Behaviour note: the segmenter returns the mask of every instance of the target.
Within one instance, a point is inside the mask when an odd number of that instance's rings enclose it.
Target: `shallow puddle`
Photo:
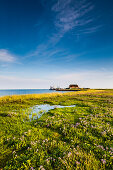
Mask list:
[[[30,120],[32,117],[34,118],[38,117],[39,118],[45,113],[49,111],[50,110],[57,108],[62,108],[71,107],[75,107],[75,105],[65,106],[57,105],[53,105],[45,104],[43,105],[37,105],[33,107],[30,115],[29,116]]]

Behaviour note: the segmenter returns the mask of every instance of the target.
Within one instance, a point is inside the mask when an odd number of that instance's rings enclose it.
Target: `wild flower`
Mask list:
[[[31,130],[29,128],[28,133],[31,133]]]
[[[97,147],[103,149],[101,150],[105,150],[103,146],[102,145],[98,145]]]
[[[17,152],[15,151],[11,152],[14,154]]]
[[[31,140],[31,145],[36,145],[36,142],[32,141]]]
[[[80,123],[76,123],[75,127],[76,125],[76,127],[80,125]]]
[[[106,136],[106,131],[104,131],[100,133],[104,136],[105,134]]]
[[[76,152],[76,155],[79,155],[79,152]]]
[[[71,127],[74,128],[75,128],[75,125],[72,124]]]
[[[106,160],[102,159],[101,158],[101,162],[104,164],[106,164]]]
[[[49,164],[49,159],[46,159],[47,164]]]
[[[28,132],[24,132],[24,135],[28,134],[26,133]]]
[[[110,155],[113,155],[113,152],[110,151]]]
[[[35,151],[38,152],[38,149]]]
[[[106,154],[102,155],[105,157],[106,157]]]
[[[27,150],[31,150],[33,148],[28,147]]]
[[[77,145],[77,149],[79,149],[79,145]]]
[[[78,151],[74,148],[73,149],[74,151]]]
[[[42,165],[38,168],[42,169],[44,167]]]
[[[76,161],[76,164],[79,165],[80,165],[80,162]]]
[[[110,149],[111,150],[113,151],[113,148],[111,146]]]
[[[11,138],[7,138],[7,141],[11,140],[9,139]]]
[[[63,163],[66,164],[66,161],[64,159]]]
[[[68,154],[68,156],[69,158],[72,154],[70,151]]]
[[[33,166],[32,168],[31,166],[31,170],[34,170]]]
[[[24,141],[24,135],[19,139],[22,141]]]
[[[88,122],[87,121],[83,121],[83,123],[85,126]]]

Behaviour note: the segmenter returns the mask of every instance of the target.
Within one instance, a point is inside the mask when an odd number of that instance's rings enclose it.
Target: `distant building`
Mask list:
[[[80,87],[76,84],[70,84],[69,87],[69,89],[77,88],[76,89]]]

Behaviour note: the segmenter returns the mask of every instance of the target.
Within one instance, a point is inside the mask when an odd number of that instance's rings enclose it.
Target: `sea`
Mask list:
[[[5,89],[1,90],[0,91],[0,97],[5,96],[18,95],[33,94],[37,94],[50,93],[57,92],[57,91],[53,90],[45,89],[8,89],[4,90]],[[58,92],[63,93],[64,93],[64,91],[62,92],[63,91],[59,91]]]

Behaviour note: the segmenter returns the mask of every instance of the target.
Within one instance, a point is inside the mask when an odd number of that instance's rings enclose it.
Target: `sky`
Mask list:
[[[9,0],[0,0],[0,89],[38,89],[49,88],[50,86],[61,87],[67,87],[71,84],[77,84],[81,87],[96,88],[113,88],[113,16],[113,0],[101,0],[103,1],[95,0]]]

